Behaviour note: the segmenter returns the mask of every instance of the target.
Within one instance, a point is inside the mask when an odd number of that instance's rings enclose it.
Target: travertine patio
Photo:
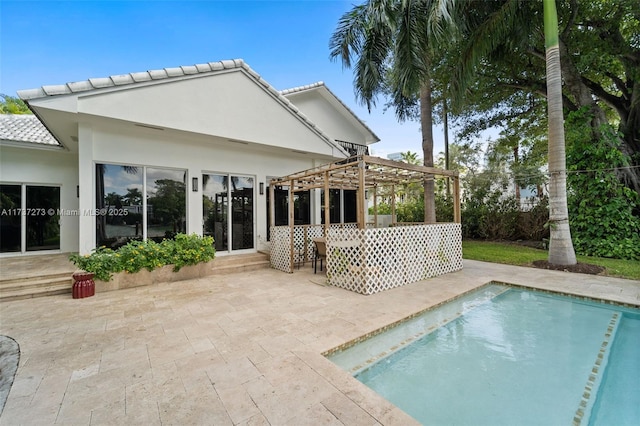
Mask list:
[[[411,314],[493,280],[552,289],[640,305],[640,281],[591,276],[477,262],[464,261],[464,270],[369,296],[323,285],[324,277],[308,266],[289,274],[271,269],[102,293],[90,298],[74,299],[67,295],[0,303],[0,334],[11,336],[21,345],[20,365],[0,421],[1,425],[26,424],[186,424],[245,425],[362,424],[408,425],[416,422],[324,358],[321,353]]]

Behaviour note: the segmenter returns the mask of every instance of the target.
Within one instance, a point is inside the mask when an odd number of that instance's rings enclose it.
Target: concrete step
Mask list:
[[[0,279],[0,302],[5,301],[24,299],[60,294],[71,293],[73,284],[72,271],[46,275],[4,279]],[[269,255],[264,253],[238,254],[237,255],[219,256],[215,258],[210,275],[219,275],[250,271],[270,268]]]
[[[72,272],[67,273],[59,273],[48,275],[7,279],[0,280],[0,302],[46,296],[60,294],[71,293],[73,283]]]
[[[222,256],[216,257],[212,264],[212,268],[211,275],[216,275],[229,274],[239,272],[243,272],[270,268],[270,262],[268,254],[262,253],[252,253],[250,254],[245,254]]]

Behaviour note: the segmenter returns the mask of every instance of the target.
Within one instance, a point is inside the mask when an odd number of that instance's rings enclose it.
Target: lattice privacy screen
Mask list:
[[[271,237],[270,252],[271,266],[275,269],[281,270],[287,272],[293,272],[293,265],[291,262],[291,255],[290,226],[278,226],[276,227],[271,227],[270,233]],[[313,239],[323,236],[323,225],[303,225],[294,227],[293,256],[293,262],[308,261],[312,261],[315,251],[315,247]],[[353,223],[335,224],[330,225],[330,229],[336,230],[343,229],[357,229],[357,224]]]
[[[327,237],[327,277],[330,284],[363,294],[371,294],[462,269],[461,225],[457,223],[440,223],[434,224],[402,226],[385,228],[370,228],[361,230],[354,224],[339,224],[331,225]],[[287,272],[293,272],[291,252],[291,235],[289,226],[271,227],[271,264],[273,268]],[[322,236],[322,225],[307,225],[294,227],[294,245],[293,262],[312,260],[314,251],[313,238]]]
[[[270,263],[273,268],[286,272],[292,272],[292,268],[290,252],[291,245],[290,240],[291,233],[290,232],[290,227],[286,226],[270,227]]]
[[[363,294],[371,294],[462,269],[461,225],[454,223],[404,226],[391,228],[353,229],[330,230],[327,240],[327,270],[328,282],[333,285]]]

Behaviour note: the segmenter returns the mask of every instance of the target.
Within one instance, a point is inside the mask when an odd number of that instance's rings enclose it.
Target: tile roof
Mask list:
[[[0,114],[0,140],[15,142],[26,142],[54,146],[61,146],[35,115],[27,114],[20,115],[10,114]]]
[[[157,80],[162,80],[199,74],[213,73],[231,69],[242,69],[294,114],[298,117],[322,138],[331,145],[336,147],[346,155],[346,151],[322,130],[305,115],[279,91],[270,84],[241,59],[233,59],[207,63],[145,71],[99,78],[91,78],[87,80],[57,85],[49,85],[33,89],[20,90],[16,93],[22,100],[26,101],[60,95],[67,95],[94,90],[131,85]]]
[[[287,89],[280,91],[280,93],[284,96],[300,92],[306,91],[323,87],[346,109],[365,129],[367,129],[378,142],[380,139],[364,122],[337,96],[327,87],[323,81],[319,81],[319,82]]]
[[[220,71],[228,69],[242,68],[258,79],[261,77],[247,66],[242,59],[237,59],[208,63],[152,70],[141,72],[136,72],[100,78],[90,78],[86,80],[56,85],[48,85],[33,89],[19,90],[17,93],[21,99],[26,100],[36,99],[51,96],[64,95],[111,87],[124,86],[156,80],[160,80],[184,76]]]

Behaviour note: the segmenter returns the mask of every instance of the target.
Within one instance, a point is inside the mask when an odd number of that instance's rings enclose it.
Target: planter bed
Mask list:
[[[173,272],[174,265],[166,265],[151,271],[144,269],[140,271],[133,273],[124,272],[114,273],[110,281],[95,280],[95,292],[102,292],[144,286],[165,282],[172,282],[204,277],[212,274],[213,259],[212,261],[182,267],[178,272]]]

